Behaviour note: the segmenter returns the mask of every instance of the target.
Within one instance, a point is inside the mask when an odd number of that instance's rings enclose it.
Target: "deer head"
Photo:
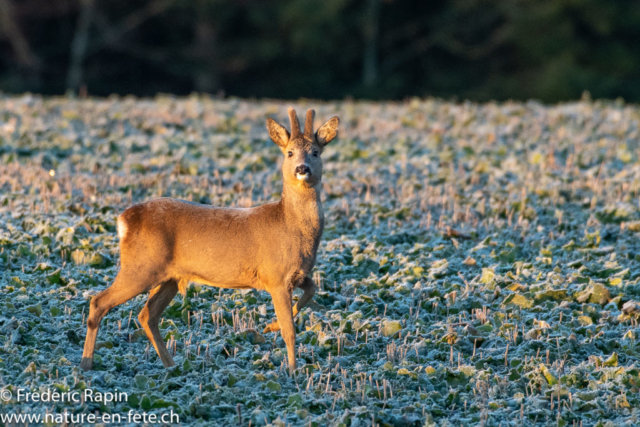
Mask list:
[[[267,119],[267,127],[270,137],[275,144],[279,146],[285,156],[282,168],[284,184],[294,188],[303,189],[317,186],[321,182],[322,174],[322,161],[320,156],[325,146],[336,137],[339,120],[336,116],[325,123],[314,133],[313,124],[315,113],[312,109],[307,110],[304,133],[301,132],[296,112],[293,108],[289,108],[288,112],[291,125],[291,134],[284,127],[272,119]]]

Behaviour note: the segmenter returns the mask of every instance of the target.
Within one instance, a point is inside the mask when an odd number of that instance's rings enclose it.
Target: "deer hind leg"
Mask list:
[[[297,287],[303,290],[303,294],[296,303],[293,309],[293,317],[295,317],[308,303],[313,297],[317,289],[315,284],[311,278],[305,277],[304,281]],[[263,333],[279,331],[280,327],[278,321],[275,321],[265,327]]]
[[[165,367],[171,367],[175,364],[171,356],[161,335],[158,325],[162,313],[172,300],[178,291],[178,283],[173,279],[162,284],[150,292],[149,298],[146,304],[140,313],[138,317],[148,338],[151,342]]]
[[[295,343],[295,339],[296,335],[293,320],[292,305],[291,297],[292,299],[291,291],[284,289],[276,289],[271,293],[275,310],[282,335],[286,345],[288,356],[289,368],[290,374],[293,374],[296,368]]]
[[[140,274],[131,274],[121,270],[118,274],[112,285],[92,298],[90,305],[90,310],[87,322],[87,332],[81,364],[81,368],[85,370],[92,370],[93,362],[93,357],[96,340],[101,321],[106,314],[113,308],[124,303],[147,290],[150,286],[136,278]]]

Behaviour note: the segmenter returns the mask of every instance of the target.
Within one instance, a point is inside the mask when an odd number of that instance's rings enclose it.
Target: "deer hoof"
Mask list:
[[[170,359],[166,360],[162,360],[162,362],[165,368],[169,368],[175,366],[175,363],[171,357]]]
[[[83,357],[80,366],[82,370],[87,371],[92,370],[93,360],[93,358],[87,357]]]
[[[279,331],[280,329],[278,322],[274,322],[268,325],[267,325],[263,332],[263,333],[274,332]]]

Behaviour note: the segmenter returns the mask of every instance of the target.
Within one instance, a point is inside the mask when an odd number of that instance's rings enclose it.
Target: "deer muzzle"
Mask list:
[[[303,165],[298,165],[295,170],[297,180],[308,180],[311,174],[311,170],[310,169],[306,164],[301,164]]]

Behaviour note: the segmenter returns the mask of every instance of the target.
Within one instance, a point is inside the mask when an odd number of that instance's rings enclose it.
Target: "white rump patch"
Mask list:
[[[117,220],[117,224],[118,236],[120,240],[123,240],[127,232],[127,226],[122,216],[118,216]]]

